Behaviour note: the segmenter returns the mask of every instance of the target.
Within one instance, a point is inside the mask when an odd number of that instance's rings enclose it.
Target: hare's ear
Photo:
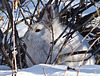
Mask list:
[[[54,20],[55,16],[55,11],[53,5],[48,5],[45,10],[44,14],[44,18],[43,18],[46,23],[50,23]]]

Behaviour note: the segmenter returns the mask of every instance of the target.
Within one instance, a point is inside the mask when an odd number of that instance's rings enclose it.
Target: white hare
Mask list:
[[[53,28],[54,40],[56,40],[63,31],[64,27],[61,27],[63,26],[59,23],[59,19],[55,18],[57,19],[54,19],[55,15],[55,13],[52,5],[49,5],[45,11],[43,19],[39,22],[32,25],[33,30],[29,29],[28,30],[25,35],[24,38],[25,43],[27,46],[27,51],[35,62],[36,64],[45,63],[46,59],[47,59],[50,48],[52,44],[50,44],[52,41],[52,37],[51,26],[51,24]],[[60,54],[71,53],[76,46],[78,46],[78,45],[81,41],[83,39],[82,35],[77,32],[75,32],[72,37],[75,37],[71,39],[70,38],[65,47]],[[61,37],[54,46],[53,50],[52,61],[54,60],[57,55],[57,54],[63,43],[65,39],[66,38],[63,38]],[[85,54],[77,54],[79,55],[74,55],[66,57],[61,58],[60,62],[62,62],[65,58],[66,60],[67,61],[73,61],[82,60],[84,58]],[[89,47],[89,45],[87,41],[85,39],[84,41],[75,51],[87,50]],[[84,65],[93,65],[95,62],[94,57],[93,57],[88,60],[84,62]],[[79,65],[81,65],[82,61],[78,62],[64,62],[63,64],[74,66]],[[28,57],[26,55],[26,62],[28,66],[32,66],[33,65]],[[86,54],[86,56],[90,56],[92,54]],[[67,29],[66,32],[67,34],[69,31],[69,29]]]

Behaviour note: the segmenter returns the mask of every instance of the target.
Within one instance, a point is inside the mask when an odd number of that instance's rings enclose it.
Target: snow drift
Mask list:
[[[68,66],[64,65],[54,65],[42,64],[38,64],[40,65],[35,65],[29,68],[23,69],[22,70],[18,70],[17,76],[78,76],[76,75],[81,76],[100,76],[100,66],[98,65],[85,65],[81,67],[72,67],[76,69],[76,72],[75,70],[71,70],[70,68],[70,70],[66,70]],[[12,71],[10,70],[0,70],[0,76],[12,76]]]

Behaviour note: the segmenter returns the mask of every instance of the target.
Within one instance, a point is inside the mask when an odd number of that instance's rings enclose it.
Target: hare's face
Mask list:
[[[33,30],[30,29],[26,32],[28,33],[24,35],[28,35],[24,37],[26,38],[23,38],[28,40],[28,41],[37,43],[38,41],[38,43],[41,42],[39,43],[43,42],[47,42],[49,45],[51,41],[51,35],[50,31],[44,24],[40,23],[35,23],[37,24],[32,25]],[[33,41],[30,41],[31,40]]]

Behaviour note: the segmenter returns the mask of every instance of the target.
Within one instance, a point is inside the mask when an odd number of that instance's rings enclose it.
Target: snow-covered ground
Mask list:
[[[66,70],[68,66],[64,65],[56,65],[42,64],[38,64],[40,65],[35,65],[29,68],[18,70],[17,76],[100,76],[100,66],[98,65],[84,65],[80,67],[80,70],[79,67],[74,67],[76,70],[77,71],[73,70]],[[0,76],[12,76],[12,70],[8,70],[0,70]],[[4,68],[6,69],[6,68],[9,69],[7,66],[6,66],[2,66],[2,67],[0,65],[0,69],[1,68],[5,69]]]

